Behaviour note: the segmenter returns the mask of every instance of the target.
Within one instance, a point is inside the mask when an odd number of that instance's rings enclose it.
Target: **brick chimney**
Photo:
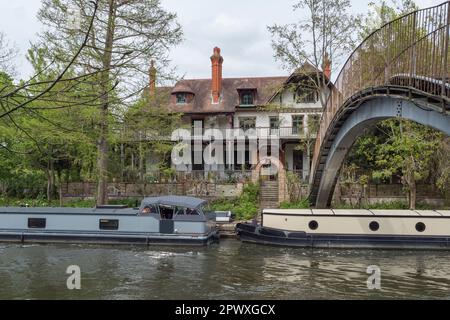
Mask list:
[[[331,78],[332,69],[331,71],[332,66],[332,62],[329,57],[328,53],[325,53],[324,55],[322,68],[324,74],[327,79],[328,80],[332,79]]]
[[[149,71],[149,94],[150,96],[154,96],[155,95],[156,85],[156,77],[157,71],[154,65],[154,60],[151,60]]]
[[[214,104],[215,104],[219,103],[221,94],[222,92],[222,71],[223,57],[221,56],[221,52],[220,48],[216,47],[214,49],[213,55],[211,56],[212,68],[212,90],[211,88],[212,100]]]

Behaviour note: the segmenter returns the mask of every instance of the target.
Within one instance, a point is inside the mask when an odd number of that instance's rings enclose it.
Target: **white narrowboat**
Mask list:
[[[263,244],[298,247],[319,248],[368,248],[391,249],[450,249],[450,210],[317,210],[313,209],[299,210],[271,210],[263,210],[261,223],[241,223],[236,226],[236,232],[242,241]]]

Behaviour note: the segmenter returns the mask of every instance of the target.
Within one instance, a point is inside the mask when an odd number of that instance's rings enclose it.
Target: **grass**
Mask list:
[[[334,209],[358,209],[389,210],[405,210],[409,209],[408,203],[404,201],[391,201],[387,202],[374,203],[360,206],[346,203],[336,205]],[[445,210],[449,207],[438,207],[424,203],[419,202],[415,205],[417,210],[433,210],[438,209]]]
[[[60,202],[57,200],[49,201],[42,197],[38,197],[34,199],[27,198],[23,199],[4,197],[0,197],[0,206],[19,207],[60,207]],[[69,200],[65,200],[62,207],[83,208],[94,208],[96,205],[96,201],[93,199],[73,199]],[[132,198],[128,198],[124,199],[113,199],[109,201],[109,204],[114,205],[126,205],[131,208],[136,206],[138,203],[138,207],[142,199]]]
[[[308,209],[311,207],[310,203],[308,199],[303,199],[301,200],[300,200],[293,202],[286,201],[281,203],[280,208],[281,209]]]

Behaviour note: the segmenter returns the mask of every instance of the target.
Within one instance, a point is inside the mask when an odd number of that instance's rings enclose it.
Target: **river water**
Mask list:
[[[24,245],[0,244],[0,299],[361,299],[406,299],[410,298],[429,299],[450,299],[450,252],[341,250],[317,250],[271,247],[247,244],[232,240],[226,240],[205,248],[163,247],[140,248],[136,247],[110,247],[71,245]],[[78,265],[81,271],[81,290],[68,290],[66,282],[69,276],[66,272],[69,265]],[[381,290],[368,290],[367,285],[367,266],[377,265],[381,271]]]

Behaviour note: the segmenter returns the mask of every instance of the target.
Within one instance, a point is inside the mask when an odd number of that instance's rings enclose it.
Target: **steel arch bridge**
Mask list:
[[[357,138],[363,133],[364,129],[382,120],[395,117],[407,119],[435,128],[450,136],[450,44],[449,40],[450,20],[450,0],[440,5],[413,12],[388,23],[368,36],[351,55],[345,64],[336,80],[320,122],[312,163],[310,183],[311,188],[310,202],[318,208],[325,208],[330,206],[340,170],[344,160]]]

